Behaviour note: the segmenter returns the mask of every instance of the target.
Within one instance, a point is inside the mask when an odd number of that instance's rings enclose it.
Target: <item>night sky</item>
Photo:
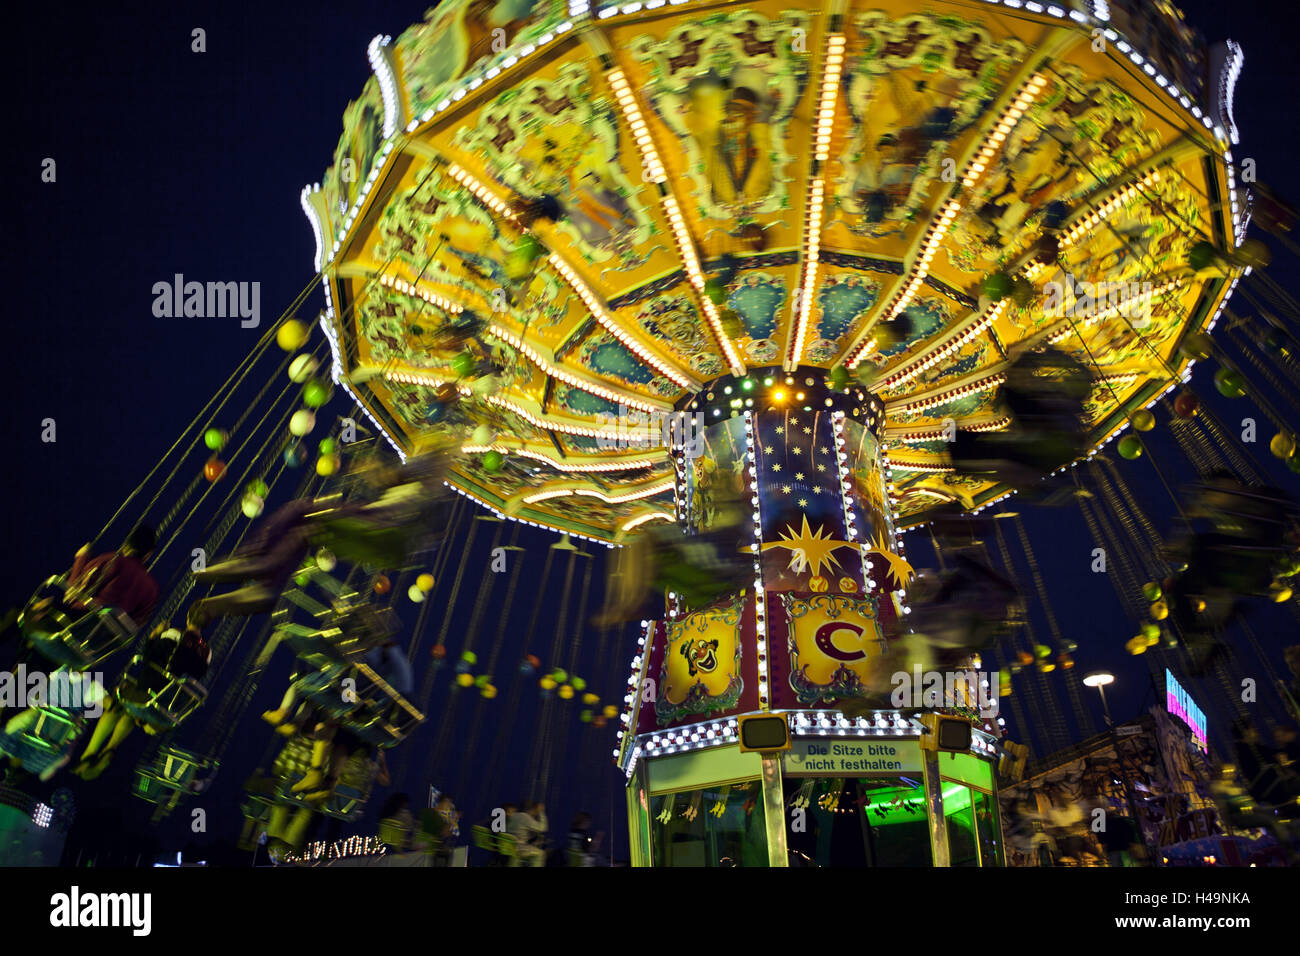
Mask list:
[[[67,567],[76,548],[91,539],[310,277],[313,235],[298,203],[301,187],[320,178],[337,144],[343,110],[369,76],[365,45],[378,32],[395,36],[424,13],[420,3],[310,4],[289,1],[273,4],[139,4],[124,12],[34,4],[9,58],[14,119],[3,238],[10,293],[7,411],[0,422],[7,473],[0,574],[6,605],[21,603],[41,579]],[[540,713],[533,687],[506,709],[546,548],[555,538],[526,529],[519,539],[529,562],[498,667],[499,710],[487,709],[474,753],[463,753],[474,734],[475,701],[463,696],[448,710],[445,673],[430,709],[430,723],[393,757],[418,805],[427,782],[468,789],[466,817],[484,816],[495,803],[525,795]],[[1210,42],[1230,37],[1243,44],[1247,59],[1235,101],[1242,141],[1234,156],[1256,158],[1260,179],[1296,198],[1292,172],[1299,142],[1293,114],[1300,81],[1286,5],[1198,0],[1181,6]],[[1078,667],[1116,672],[1111,709],[1120,720],[1153,703],[1145,664],[1123,652],[1134,629],[1104,577],[1088,570],[1093,544],[1077,508],[1023,511],[1059,622],[1078,646]],[[626,846],[621,776],[608,759],[615,735],[580,725],[572,709],[553,726],[572,735],[551,776],[573,781],[552,813],[552,835],[561,836],[571,813],[583,805]],[[205,796],[212,842],[230,842],[237,830],[239,790],[269,740],[269,729],[253,716],[278,700],[288,668],[282,651],[251,707],[214,790]],[[262,329],[241,329],[237,319],[154,318],[152,288],[177,273],[201,281],[261,282]],[[1173,529],[1174,510],[1152,462],[1177,490],[1193,474],[1165,429],[1163,412],[1144,459],[1121,467],[1160,531]],[[628,637],[585,634],[580,669],[606,701],[621,702],[621,683],[633,646]],[[1212,363],[1200,364],[1192,385],[1229,428],[1247,414],[1261,421],[1262,444],[1247,449],[1275,483],[1296,493],[1300,482],[1267,454],[1268,426],[1247,401],[1221,399],[1211,385]],[[138,739],[96,786],[76,785],[79,806],[111,802],[132,829],[151,808],[125,794]],[[1280,649],[1294,632],[1294,615],[1266,605],[1252,618],[1256,632],[1280,668]],[[484,769],[505,713],[519,726],[499,773]],[[1300,289],[1293,259],[1275,243],[1272,276],[1290,289]],[[452,629],[465,627],[480,579],[468,573]],[[931,563],[924,533],[906,538],[913,564]],[[478,643],[482,655],[496,633],[498,605],[493,603]],[[174,851],[187,839],[175,819],[163,831],[162,844]],[[481,522],[475,559],[487,566],[485,543],[497,526]],[[207,53],[191,53],[191,30],[206,29]],[[57,443],[41,442],[42,419],[57,421]],[[550,587],[559,589],[568,555],[560,552]],[[41,182],[42,162],[57,162],[57,182]],[[317,293],[299,312],[310,320],[324,304]],[[485,772],[499,792],[475,799]],[[442,766],[424,771],[441,736]],[[126,529],[120,525],[100,547],[111,550]],[[1206,698],[1218,689],[1191,684],[1194,697]],[[604,565],[596,564],[592,594],[599,593]],[[1202,699],[1216,736],[1214,700]]]

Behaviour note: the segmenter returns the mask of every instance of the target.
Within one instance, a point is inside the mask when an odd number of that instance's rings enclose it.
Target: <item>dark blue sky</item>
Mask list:
[[[6,601],[19,603],[39,579],[66,566],[76,548],[94,534],[254,344],[261,331],[241,329],[237,320],[154,318],[152,286],[179,273],[203,281],[258,281],[265,323],[309,281],[313,239],[297,200],[302,186],[321,177],[337,142],[343,109],[369,76],[365,46],[376,33],[398,34],[424,13],[421,3],[308,4],[288,1],[274,4],[141,4],[122,11],[30,4],[9,58],[14,118],[3,239],[9,282],[8,410],[0,422],[7,471],[0,574]],[[1292,194],[1298,132],[1292,118],[1300,86],[1286,5],[1197,1],[1183,4],[1189,20],[1212,41],[1230,36],[1244,45],[1247,60],[1236,99],[1243,140],[1235,155],[1256,158],[1260,178]],[[1076,509],[1024,513],[1058,618],[1079,646],[1079,667],[1114,669],[1119,678],[1112,704],[1118,718],[1144,704],[1146,668],[1123,653],[1123,643],[1134,631],[1107,582],[1088,570],[1092,542]],[[600,829],[624,827],[619,775],[607,761],[613,732],[582,748],[593,732],[583,728],[563,755],[569,773],[581,773],[553,825],[560,828],[580,802],[597,812]],[[465,772],[450,762],[466,741],[474,707],[448,711],[446,689],[434,696],[433,720],[403,758],[424,762],[439,733],[450,727],[448,766],[438,776],[472,777],[498,728],[486,728]],[[499,800],[522,794],[538,713],[535,693],[528,691],[514,715],[520,727],[501,779]],[[230,805],[268,739],[260,722],[248,721],[222,775],[220,797]],[[1148,459],[1126,466],[1125,474],[1162,530],[1171,527],[1173,508]],[[510,619],[511,649],[501,655],[502,714],[508,676],[518,659],[535,582],[526,574],[518,620]],[[1280,648],[1295,618],[1265,607],[1255,627],[1266,647]],[[1151,455],[1175,485],[1191,476],[1172,443],[1155,436]],[[1229,424],[1254,411],[1218,398],[1202,365],[1194,385]],[[260,712],[281,692],[283,674],[270,674],[249,712]],[[1293,261],[1280,254],[1271,274],[1289,288],[1298,288]],[[539,566],[550,537],[526,532],[521,540]],[[1257,448],[1275,482],[1294,491],[1298,482]],[[597,638],[587,634],[583,658],[595,682]],[[610,672],[621,676],[631,649],[624,638]],[[57,421],[58,442],[41,443],[41,421]],[[191,53],[191,30],[205,29],[207,53]],[[42,161],[57,161],[57,182],[41,182]],[[622,696],[619,684],[594,688],[608,700]],[[460,600],[471,604],[478,583],[471,575]],[[917,540],[911,554],[922,565],[929,548]],[[301,310],[310,319],[322,304],[314,297]],[[491,804],[468,808],[481,816]]]

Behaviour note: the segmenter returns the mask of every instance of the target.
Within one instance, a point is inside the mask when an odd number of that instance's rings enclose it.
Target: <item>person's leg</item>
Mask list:
[[[291,791],[295,793],[317,790],[324,781],[325,777],[324,769],[330,746],[330,741],[326,739],[318,739],[313,742],[310,768],[307,774],[297,783],[291,787]]]
[[[117,723],[112,735],[109,740],[105,753],[106,755],[113,753],[122,742],[128,737],[135,727],[135,722],[123,712],[122,717]]]
[[[268,839],[278,839],[283,840],[289,824],[290,810],[288,805],[276,803],[273,807],[266,828]]]
[[[215,618],[227,616],[250,616],[269,611],[273,609],[280,593],[261,583],[255,583],[226,594],[206,598],[192,605],[187,615],[187,624],[202,629]]]
[[[333,749],[329,763],[328,773],[318,782],[318,789],[308,791],[306,796],[307,800],[317,803],[322,803],[331,795],[342,773],[346,763],[351,753],[344,748],[336,745]],[[307,783],[307,777],[303,782]]]
[[[273,725],[278,725],[284,722],[287,718],[296,698],[296,685],[291,683],[283,696],[278,709],[264,713],[262,718]]]
[[[296,499],[285,504],[263,520],[246,542],[235,551],[231,560],[242,560],[264,555],[274,549],[285,536],[303,526],[308,516],[320,507],[314,499],[307,499]],[[215,569],[230,562],[220,562],[207,570],[209,574]]]
[[[107,744],[93,764],[88,764],[87,759],[84,755],[79,763],[77,775],[88,781],[96,779],[107,769],[120,745],[131,733],[135,728],[135,722],[126,712],[119,712],[120,716],[116,722]]]
[[[301,849],[304,842],[307,830],[312,821],[314,811],[308,808],[300,808],[293,816],[285,832],[284,840],[296,850]]]
[[[223,561],[195,574],[196,579],[204,581],[250,579],[258,579],[290,574],[301,560],[308,546],[309,528],[303,524],[286,530],[282,535],[270,542],[265,550],[254,554],[236,557]]]
[[[97,722],[89,742],[80,759],[83,764],[96,755],[101,748],[114,736],[118,722],[127,715],[122,707],[110,696],[106,701],[104,711]]]

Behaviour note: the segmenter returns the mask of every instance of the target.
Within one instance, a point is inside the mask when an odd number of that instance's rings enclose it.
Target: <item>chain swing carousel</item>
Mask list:
[[[644,580],[665,592],[666,603],[646,614],[614,756],[627,775],[632,854],[637,864],[783,864],[835,857],[841,823],[862,829],[856,863],[998,865],[1002,846],[993,798],[998,725],[981,717],[964,753],[933,755],[922,708],[890,708],[886,686],[911,632],[941,632],[956,584],[913,583],[902,529],[985,508],[1019,490],[1049,505],[1072,493],[1058,474],[1115,439],[1129,458],[1152,405],[1189,371],[1188,338],[1210,328],[1259,251],[1248,242],[1232,167],[1231,91],[1243,59],[1234,44],[1207,51],[1172,7],[1133,3],[903,2],[615,4],[542,0],[511,7],[450,1],[396,39],[377,36],[368,50],[374,74],[348,112],[333,166],[301,198],[317,240],[335,377],[401,455],[441,435],[458,440],[447,482],[493,514],[627,550],[621,604],[603,619],[625,619]],[[785,712],[795,742],[780,761],[739,752],[738,715]],[[952,574],[983,594],[982,617],[1005,617],[1016,590],[989,568],[956,555]],[[947,666],[969,666],[999,635],[971,624],[948,644]],[[816,838],[790,828],[790,808],[811,812]]]
[[[626,776],[633,862],[660,865],[1000,865],[1004,848],[994,794],[1001,725],[967,698],[895,704],[890,675],[921,666],[979,670],[982,654],[1033,681],[1033,693],[1010,699],[1018,730],[1059,748],[1069,737],[1051,671],[1089,731],[1068,643],[1048,609],[1048,635],[1009,635],[1020,591],[1007,539],[1013,526],[1045,609],[1045,588],[1023,525],[962,523],[1012,494],[1058,505],[1088,478],[1097,494],[1079,501],[1091,530],[1125,569],[1118,596],[1143,624],[1128,648],[1155,663],[1233,683],[1215,643],[1193,644],[1208,601],[1173,569],[1104,446],[1138,459],[1157,404],[1206,488],[1202,506],[1271,526],[1220,476],[1259,486],[1258,470],[1188,388],[1168,398],[1196,361],[1215,358],[1220,393],[1251,398],[1277,430],[1269,450],[1300,472],[1294,433],[1250,371],[1295,410],[1297,302],[1263,272],[1268,249],[1250,239],[1232,176],[1231,90],[1242,60],[1234,44],[1207,54],[1171,9],[1099,4],[788,4],[688,3],[616,6],[552,1],[511,8],[445,3],[401,36],[371,42],[372,80],[349,110],[333,167],[301,199],[317,240],[315,278],[284,314],[292,315],[321,281],[327,304],[314,354],[300,322],[278,322],[106,526],[165,507],[150,567],[198,542],[209,557],[236,550],[318,439],[319,457],[288,497],[331,502],[294,577],[262,592],[204,597],[237,614],[189,613],[209,660],[186,670],[172,620],[213,577],[183,560],[148,628],[51,578],[18,620],[26,651],[68,677],[127,659],[104,721],[91,732],[83,708],[49,701],[3,717],[0,750],[26,785],[68,769],[94,780],[134,726],[149,733],[132,788],[162,816],[211,783],[277,647],[286,645],[297,663],[245,801],[246,841],[266,832],[285,850],[299,848],[314,816],[355,821],[376,782],[372,755],[393,752],[424,718],[451,638],[455,688],[478,690],[470,751],[492,700],[523,561],[513,562],[494,636],[486,632],[497,575],[482,576],[464,639],[452,627],[475,533],[491,526],[491,552],[516,550],[519,521],[556,532],[479,794],[491,800],[526,683],[537,680],[544,697],[529,773],[535,796],[550,798],[571,739],[557,724],[575,706],[595,732],[618,720],[616,761]],[[451,512],[360,535],[350,482],[339,479],[346,456],[433,460],[458,499]],[[596,680],[604,680],[620,624],[641,623],[622,715],[577,677],[593,574],[590,546],[615,546]],[[367,654],[396,642],[393,602],[423,603],[405,657],[414,663],[435,612],[442,617],[419,688],[399,691]],[[1231,589],[1288,602],[1300,561],[1281,537]],[[739,717],[785,714],[794,744],[779,760],[740,750]],[[421,783],[442,775],[456,734],[449,701],[432,750],[394,775]],[[350,400],[361,433],[308,439],[332,397]],[[915,574],[901,532],[929,523],[940,575]],[[970,718],[971,741],[935,754],[933,715],[941,710]],[[1295,214],[1265,191],[1250,209],[1285,244]],[[1227,336],[1208,337],[1238,284],[1259,319],[1227,314]],[[465,547],[442,546],[426,570],[427,535],[460,538]]]

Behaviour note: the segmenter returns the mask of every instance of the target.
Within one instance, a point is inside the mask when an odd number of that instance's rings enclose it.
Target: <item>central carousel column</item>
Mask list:
[[[677,517],[684,534],[701,534],[701,541],[742,549],[753,561],[753,585],[705,608],[686,608],[670,594],[666,620],[646,623],[646,639],[630,681],[628,725],[619,758],[642,791],[639,804],[650,817],[651,838],[683,840],[673,829],[674,814],[727,816],[730,791],[748,786],[744,831],[769,866],[787,863],[784,778],[821,765],[811,759],[806,739],[829,736],[858,738],[915,734],[913,725],[892,715],[850,721],[840,716],[838,702],[889,686],[879,667],[885,644],[883,631],[902,611],[901,592],[910,571],[897,544],[884,459],[877,436],[884,418],[881,404],[866,392],[826,388],[824,371],[786,373],[776,370],[716,381],[683,409],[692,417],[673,423],[673,458],[677,474]],[[780,759],[760,761],[757,754],[737,752],[737,715],[768,711],[786,711],[798,748]],[[739,502],[745,521],[738,527],[724,524]],[[655,860],[670,862],[655,848]],[[754,813],[762,814],[761,834]]]

